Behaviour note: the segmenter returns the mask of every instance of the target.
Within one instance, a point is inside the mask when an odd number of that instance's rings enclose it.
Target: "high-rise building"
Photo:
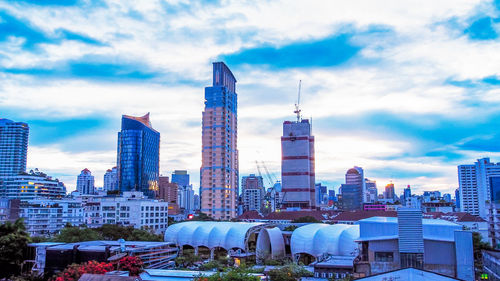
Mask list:
[[[184,186],[189,186],[190,184],[190,177],[186,170],[175,170],[171,177],[171,181],[172,183],[176,183],[179,187]]]
[[[282,157],[282,188],[283,196],[282,207],[286,209],[302,209],[307,210],[316,209],[315,180],[314,137],[312,135],[310,122],[306,119],[300,119],[299,115],[297,121],[285,121],[283,124],[283,136],[281,137]]]
[[[91,171],[86,168],[85,168],[77,178],[77,191],[81,194],[94,194],[95,192],[94,180],[94,176],[92,176]]]
[[[393,200],[395,197],[394,183],[390,183],[385,186],[384,197],[386,199],[388,199]]]
[[[369,203],[374,203],[378,201],[378,191],[377,187],[376,182],[375,180],[370,180],[366,178],[365,179],[366,192],[365,195],[366,197],[364,202]]]
[[[193,197],[194,205],[193,203],[193,208],[195,212],[198,211],[199,211],[200,207],[200,196],[197,194],[196,193]]]
[[[488,220],[489,228],[489,237],[491,240],[492,244],[496,249],[500,249],[500,176],[492,176],[489,178],[489,182],[491,198],[489,206]]]
[[[461,208],[460,199],[460,192],[458,188],[455,191],[455,205],[457,209],[460,209]]]
[[[407,188],[404,189],[402,198],[401,199],[402,202],[401,202],[405,207],[407,203],[407,199],[408,201],[410,197],[411,199],[412,194],[411,193],[411,188],[409,184],[407,187]]]
[[[328,205],[328,199],[327,186],[325,186],[320,183],[316,183],[315,186],[316,205],[317,206],[321,206],[321,205],[325,206]]]
[[[362,203],[366,202],[366,181],[364,177],[364,172],[362,168],[360,167],[354,166],[354,167],[350,169],[346,172],[345,179],[345,184],[348,185],[358,185],[359,187],[359,201]]]
[[[35,171],[31,171],[28,173],[24,173],[14,176],[9,176],[0,178],[0,197],[5,197],[11,199],[31,200],[37,198],[63,198],[66,194],[66,188],[63,183],[35,169]]]
[[[14,122],[14,121],[2,118],[0,121],[0,177],[7,176],[15,176],[26,171],[27,157],[28,141],[29,129],[28,124],[21,122]]]
[[[113,167],[112,169],[108,169],[104,175],[104,180],[103,189],[106,191],[113,191],[118,190],[118,176],[117,167]]]
[[[139,191],[144,193],[148,198],[154,198],[158,190],[159,166],[160,133],[153,129],[149,117],[149,113],[141,117],[136,117],[123,115],[122,118],[121,132],[118,133],[118,159],[117,163],[118,177],[118,184],[121,192],[128,191]]]
[[[178,191],[178,202],[179,206],[185,214],[192,214],[194,211],[194,191],[191,184],[186,186],[179,186]]]
[[[172,214],[178,214],[178,207],[179,209],[178,200],[178,190],[179,188],[177,183],[170,182],[168,176],[160,176],[159,179],[159,190],[157,198],[169,203],[168,205],[169,213]]]
[[[490,189],[490,182],[489,178],[493,176],[500,176],[500,163],[491,163],[489,158],[481,158],[483,159],[478,159],[476,163],[472,165],[462,165],[458,166],[458,173],[460,201],[461,211],[469,213],[473,215],[478,215],[485,219],[487,218],[488,209],[487,202],[491,200]]]
[[[361,193],[361,186],[357,184],[342,184],[339,190],[340,196],[339,200],[341,204],[342,211],[350,211],[359,210],[363,207],[363,203]]]
[[[201,205],[201,211],[216,219],[230,219],[236,217],[237,213],[237,202],[239,174],[237,142],[237,95],[235,89],[236,79],[228,67],[222,62],[217,62],[213,64],[213,86],[205,88],[205,109],[203,113],[202,130],[202,165],[200,171],[201,176],[200,183]]]
[[[242,177],[242,195],[243,211],[256,211],[261,212],[264,205],[265,190],[263,184],[263,178],[254,174],[249,174],[251,175]]]

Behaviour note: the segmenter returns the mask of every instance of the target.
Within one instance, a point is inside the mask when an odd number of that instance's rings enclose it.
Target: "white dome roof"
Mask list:
[[[336,224],[332,225],[324,224],[309,224],[298,228],[292,233],[291,242],[291,247],[292,255],[304,253],[317,257],[325,254],[337,256],[354,256],[357,248],[357,244],[355,241],[359,236],[359,225]]]
[[[226,222],[198,221],[190,221],[176,224],[169,226],[165,232],[164,237],[164,242],[171,242],[181,246],[188,245],[194,247],[204,246],[209,248],[220,247],[229,250],[235,248],[237,248],[245,250],[245,240],[247,232],[253,227],[263,225],[263,223]]]

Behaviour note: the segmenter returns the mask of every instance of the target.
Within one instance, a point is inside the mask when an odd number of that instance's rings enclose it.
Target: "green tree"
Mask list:
[[[269,276],[271,280],[272,281],[293,281],[300,280],[301,277],[312,277],[313,275],[312,273],[306,270],[301,266],[292,263],[289,264],[280,268],[272,269],[274,270],[269,271]]]
[[[219,272],[215,274],[208,277],[204,276],[200,276],[194,279],[196,281],[257,281],[261,280],[259,277],[251,275],[251,273],[244,269],[240,268],[233,268],[228,271],[224,272]]]
[[[214,221],[214,219],[206,214],[204,213],[200,213],[196,216],[195,216],[190,220],[195,221]]]
[[[85,227],[70,226],[66,226],[66,227],[62,229],[58,235],[54,236],[52,240],[56,242],[60,242],[71,243],[86,241],[101,240],[102,236],[98,232],[93,229]]]
[[[26,230],[23,219],[19,219],[14,222],[15,223],[7,222],[1,225],[0,226],[0,277],[7,277],[14,274],[19,274],[21,264],[23,261],[23,252],[27,247],[27,245],[30,241],[30,237]]]
[[[473,244],[474,262],[475,270],[476,274],[479,274],[483,269],[482,250],[490,250],[493,248],[487,242],[483,242],[481,234],[477,232],[473,232]]]
[[[290,225],[286,227],[282,230],[287,231],[293,231],[299,227],[295,225]]]
[[[320,221],[315,218],[311,216],[305,216],[293,220],[292,223],[319,223],[322,221]]]

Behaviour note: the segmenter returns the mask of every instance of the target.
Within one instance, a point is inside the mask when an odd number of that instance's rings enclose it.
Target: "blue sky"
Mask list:
[[[161,133],[161,173],[169,175],[175,169],[189,169],[194,186],[198,187],[201,158],[201,117],[204,88],[211,83],[211,61],[224,60],[236,75],[239,104],[238,128],[241,176],[256,172],[255,160],[265,161],[270,171],[278,177],[280,172],[280,138],[282,121],[292,119],[298,81],[302,80],[302,113],[313,120],[313,131],[316,138],[316,180],[337,189],[348,169],[354,165],[363,167],[368,178],[376,180],[380,191],[392,179],[398,193],[409,183],[416,191],[437,190],[451,193],[457,186],[456,166],[483,157],[500,162],[500,71],[500,1],[442,0],[426,4],[419,1],[191,1],[109,1],[105,0],[45,1],[0,1],[0,117],[30,123],[29,168],[38,168],[63,180],[70,190],[75,188],[76,177],[83,168],[90,168],[100,186],[105,170],[116,164],[116,140],[122,114],[141,116],[150,111],[153,126]]]

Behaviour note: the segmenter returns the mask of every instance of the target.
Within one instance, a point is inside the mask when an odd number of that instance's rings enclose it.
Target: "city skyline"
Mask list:
[[[149,2],[138,7],[131,3],[93,5],[85,1],[66,1],[65,6],[32,4],[32,0],[15,3],[0,2],[0,26],[5,32],[0,38],[0,76],[5,82],[0,88],[0,117],[30,124],[27,170],[36,168],[62,180],[71,191],[75,189],[77,176],[84,167],[92,171],[97,186],[101,186],[106,169],[116,166],[116,132],[120,130],[120,115],[140,116],[151,111],[156,129],[161,133],[160,174],[168,174],[179,169],[188,170],[197,193],[201,158],[201,113],[203,109],[203,88],[210,83],[211,62],[224,60],[238,79],[238,138],[240,177],[256,172],[255,160],[264,161],[275,176],[280,176],[280,139],[282,121],[292,119],[298,80],[303,80],[303,101],[301,106],[304,118],[312,117],[313,133],[316,139],[316,181],[336,190],[344,180],[345,170],[353,166],[363,167],[368,178],[378,181],[379,192],[392,178],[398,196],[409,183],[417,194],[427,189],[451,193],[458,187],[457,166],[485,157],[499,162],[498,135],[494,128],[500,119],[498,88],[500,81],[497,66],[500,62],[497,20],[500,16],[500,1],[442,1],[430,7],[416,3],[393,3],[387,7],[364,1],[365,10],[376,5],[380,12],[369,14],[356,7],[360,3],[318,3],[313,10],[302,3],[257,3],[251,6],[231,2],[226,5],[194,3],[190,5]],[[202,12],[204,4],[214,11],[209,15]],[[226,24],[220,27],[212,24],[220,20]]]

